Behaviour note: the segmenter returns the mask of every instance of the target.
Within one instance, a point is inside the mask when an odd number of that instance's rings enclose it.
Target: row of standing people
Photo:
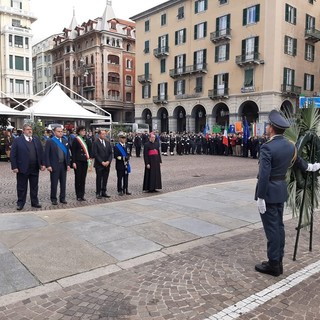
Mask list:
[[[130,171],[130,157],[127,151],[125,142],[127,136],[123,133],[119,133],[119,142],[113,148],[110,143],[106,138],[106,130],[100,130],[96,139],[92,140],[87,137],[85,127],[81,126],[77,128],[76,135],[70,144],[63,136],[63,131],[61,127],[54,127],[52,137],[46,140],[44,151],[39,138],[33,135],[32,127],[26,123],[23,127],[23,134],[13,141],[11,155],[11,167],[17,178],[17,210],[22,210],[26,202],[28,183],[30,184],[30,190],[31,206],[37,208],[42,208],[38,198],[39,178],[39,170],[44,171],[46,168],[50,173],[50,199],[53,205],[58,205],[58,184],[60,184],[59,202],[63,204],[67,204],[66,197],[66,190],[67,172],[72,168],[74,169],[75,179],[75,192],[78,201],[86,201],[85,196],[85,189],[87,172],[93,157],[96,174],[96,196],[99,200],[103,197],[109,198],[107,191],[107,184],[112,160],[115,159],[115,167],[117,174],[117,190],[119,195],[130,195],[128,188],[128,178]],[[157,189],[161,189],[161,182],[160,166],[161,158],[158,145],[154,144],[153,147],[154,151],[145,154],[145,175],[143,186],[144,190],[155,191],[152,179],[160,182],[156,184]],[[156,176],[146,174],[154,171],[155,165],[150,163],[150,158],[157,159],[156,162],[158,169]]]

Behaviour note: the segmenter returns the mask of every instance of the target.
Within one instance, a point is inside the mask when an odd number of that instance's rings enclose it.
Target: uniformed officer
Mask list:
[[[286,171],[293,164],[304,171],[317,171],[320,167],[320,163],[309,164],[301,158],[296,156],[296,152],[295,145],[285,138],[283,135],[285,131],[290,125],[288,121],[276,110],[272,110],[269,115],[269,122],[266,128],[266,132],[269,140],[261,146],[259,162],[259,172],[255,196],[266,236],[267,240],[267,252],[268,260],[256,265],[255,270],[259,272],[277,276],[283,273],[283,267],[282,262],[284,254],[285,238],[285,233],[283,219],[283,215],[284,203],[287,199]]]

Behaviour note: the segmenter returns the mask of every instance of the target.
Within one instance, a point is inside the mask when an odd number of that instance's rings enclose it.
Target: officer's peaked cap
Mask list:
[[[274,127],[284,130],[290,127],[290,124],[287,119],[285,119],[283,115],[278,111],[276,110],[272,110],[269,114],[269,123]]]
[[[126,133],[125,133],[121,131],[118,133],[118,137],[121,138],[123,137],[124,139],[126,137]]]

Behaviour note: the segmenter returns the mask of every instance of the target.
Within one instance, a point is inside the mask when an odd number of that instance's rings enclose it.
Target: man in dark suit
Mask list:
[[[114,147],[114,157],[116,161],[116,165],[115,165],[117,173],[117,185],[118,195],[123,196],[124,194],[128,195],[132,195],[131,194],[128,190],[128,176],[130,172],[129,156],[126,151],[125,140],[126,142],[126,135],[123,131],[118,134],[119,142]]]
[[[106,130],[98,130],[98,136],[93,143],[93,156],[95,159],[94,165],[96,172],[96,195],[97,199],[101,199],[103,197],[109,198],[110,197],[107,193],[107,183],[109,175],[110,169],[110,165],[112,161],[112,148],[110,142],[106,140]]]
[[[24,124],[23,129],[23,133],[19,138],[14,139],[11,151],[11,155],[10,157],[12,170],[17,176],[17,194],[18,198],[17,203],[17,210],[22,210],[26,202],[26,198],[28,186],[28,181],[30,185],[30,190],[31,206],[37,208],[41,208],[38,197],[39,170],[44,171],[45,169],[44,162],[43,149],[40,141],[38,137],[32,135],[33,132],[30,124]]]
[[[62,127],[54,127],[53,132],[54,136],[46,141],[45,150],[45,163],[48,171],[50,172],[51,190],[50,198],[53,205],[57,205],[57,190],[58,182],[60,182],[60,194],[59,198],[61,203],[67,204],[66,197],[66,183],[67,173],[70,169],[70,158],[68,142],[63,136],[63,131]]]
[[[284,254],[285,238],[285,233],[283,219],[284,202],[287,200],[287,192],[286,173],[289,167],[293,165],[304,171],[317,171],[320,167],[319,163],[309,164],[301,158],[296,156],[295,145],[288,140],[283,136],[284,132],[290,125],[288,121],[276,110],[272,110],[269,115],[269,122],[266,128],[267,136],[271,139],[262,145],[260,150],[258,179],[255,196],[266,236],[267,240],[267,252],[268,260],[256,265],[255,270],[259,272],[277,276],[283,273],[283,266],[282,262]]]
[[[85,126],[78,126],[76,130],[77,136],[73,139],[71,147],[71,158],[72,166],[74,170],[75,174],[75,188],[76,196],[78,201],[87,201],[84,197],[85,193],[85,186],[88,167],[90,166],[90,162],[92,157],[92,145],[90,139],[87,139]]]

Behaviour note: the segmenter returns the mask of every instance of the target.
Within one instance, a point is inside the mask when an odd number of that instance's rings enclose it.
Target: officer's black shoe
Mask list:
[[[119,196],[123,196],[125,194],[121,191],[119,192],[118,193]]]
[[[283,274],[283,265],[282,260],[279,264],[280,270],[280,274]],[[268,261],[264,261],[260,264],[264,265],[268,264]]]
[[[53,200],[52,203],[52,205],[57,205],[58,204],[56,200]]]
[[[102,193],[102,197],[109,198],[111,198],[109,197],[111,196],[106,193]]]
[[[102,196],[98,194],[96,196],[97,199],[102,199]]]
[[[22,205],[17,205],[17,208],[15,208],[19,211],[20,211],[24,208],[23,207]]]
[[[65,204],[67,204],[67,201],[65,200],[60,200],[60,203]]]
[[[87,200],[83,197],[82,196],[81,201],[85,201]]]
[[[39,204],[34,204],[36,205],[32,205],[32,207],[37,208],[41,208],[43,207]]]
[[[280,271],[280,263],[277,261],[268,261],[268,262],[255,265],[255,270],[261,273],[268,274],[277,277],[281,274]]]
[[[127,195],[131,195],[132,193],[128,191],[126,191],[125,194]]]
[[[82,201],[82,198],[78,197],[77,200],[78,201]]]

